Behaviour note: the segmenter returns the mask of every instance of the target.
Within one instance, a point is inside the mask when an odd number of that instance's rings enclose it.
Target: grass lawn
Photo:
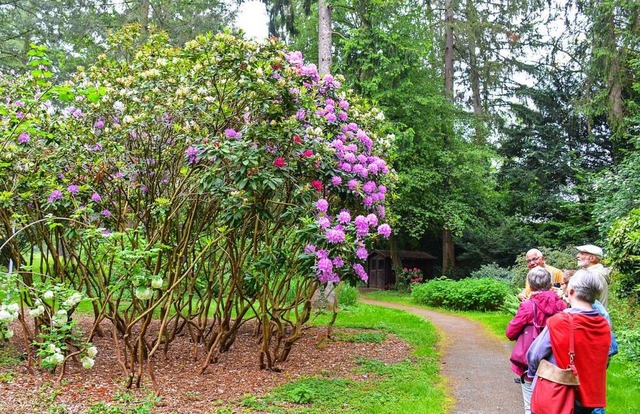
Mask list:
[[[438,356],[435,350],[438,338],[436,330],[432,325],[418,317],[401,311],[360,304],[340,311],[335,326],[340,327],[382,330],[396,335],[414,346],[414,360],[393,364],[384,364],[375,360],[362,359],[358,362],[362,374],[373,374],[368,381],[354,381],[316,376],[288,383],[275,390],[271,395],[259,399],[251,398],[243,402],[247,408],[256,409],[256,404],[260,405],[259,409],[267,412],[310,413],[320,413],[344,411],[362,413],[435,413],[444,413],[451,402],[447,400],[444,394],[444,387],[438,372]],[[313,322],[317,325],[325,325],[329,320],[329,316],[321,316]],[[363,340],[376,341],[380,339],[375,335],[362,335]]]

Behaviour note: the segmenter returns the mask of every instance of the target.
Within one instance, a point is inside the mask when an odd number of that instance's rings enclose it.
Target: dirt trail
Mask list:
[[[524,410],[520,385],[514,382],[515,374],[510,370],[509,357],[512,345],[496,338],[485,330],[479,323],[462,318],[415,307],[361,298],[362,303],[404,310],[427,319],[435,325],[443,338],[441,353],[441,372],[447,380],[450,395],[455,399],[455,405],[450,414],[521,414]]]

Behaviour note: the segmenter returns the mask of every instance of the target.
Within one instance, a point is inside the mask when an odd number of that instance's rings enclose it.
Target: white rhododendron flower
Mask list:
[[[44,293],[43,297],[48,300],[52,299],[54,296],[54,295],[53,291],[49,290],[48,290]]]
[[[139,287],[135,289],[135,295],[138,299],[145,300],[149,299],[151,298],[153,294],[153,290],[151,288],[147,287]]]
[[[29,313],[30,313],[31,316],[35,318],[40,316],[44,314],[45,310],[43,306],[41,304],[34,309],[31,309]]]
[[[63,326],[64,324],[68,322],[68,316],[66,311],[64,310],[60,310],[56,312],[56,313],[53,317],[52,321],[54,326],[59,327]]]
[[[92,346],[88,348],[87,347],[86,352],[89,357],[94,357],[97,355],[98,351],[96,347],[94,346]]]
[[[70,308],[74,306],[82,300],[82,296],[83,295],[78,292],[74,292],[63,304],[62,306],[66,308]]]
[[[87,369],[91,369],[94,365],[94,360],[91,358],[87,356],[86,356],[81,359],[81,360],[83,368]]]
[[[0,312],[0,322],[7,324],[12,322],[14,319],[13,320],[13,316],[11,313],[4,309],[1,309]]]
[[[151,282],[151,286],[156,289],[160,289],[161,288],[163,283],[163,279],[159,277],[154,277]]]

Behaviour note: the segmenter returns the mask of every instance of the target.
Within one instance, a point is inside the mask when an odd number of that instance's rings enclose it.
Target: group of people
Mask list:
[[[563,369],[569,366],[569,337],[574,336],[574,353],[573,364],[579,376],[580,384],[577,389],[574,407],[574,414],[593,413],[603,413],[606,402],[606,370],[609,358],[618,351],[607,310],[608,302],[609,270],[602,265],[603,249],[594,245],[578,246],[576,255],[578,270],[561,270],[547,264],[541,250],[531,249],[526,254],[528,271],[525,288],[517,296],[521,302],[516,314],[506,328],[506,336],[511,340],[518,341],[511,358],[512,370],[519,376],[515,379],[522,387],[525,414],[537,413],[531,406],[531,399],[537,380],[536,374],[540,361],[544,359]],[[525,351],[523,355],[516,355],[518,347],[522,353],[523,346]],[[573,319],[573,323],[569,324],[569,318]]]

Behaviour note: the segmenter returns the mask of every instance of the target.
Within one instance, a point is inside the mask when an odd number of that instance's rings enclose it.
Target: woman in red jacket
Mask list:
[[[536,339],[531,346],[527,355],[529,376],[534,376],[541,360],[546,359],[555,365],[563,368],[569,365],[569,358],[568,354],[570,333],[569,328],[568,312],[572,313],[574,324],[574,362],[580,381],[576,398],[574,414],[591,414],[594,408],[606,406],[606,371],[611,335],[610,327],[607,321],[591,306],[599,296],[603,288],[601,278],[587,270],[578,270],[569,281],[567,288],[569,300],[571,307],[565,311],[549,319],[547,326]]]
[[[555,292],[550,290],[551,286],[551,275],[544,267],[535,267],[527,273],[527,278],[532,291],[528,299],[521,303],[516,314],[507,326],[505,334],[511,340],[518,340],[519,337],[524,336],[521,340],[528,339],[528,343],[523,344],[525,352],[519,356],[515,347],[510,359],[512,364],[511,369],[520,377],[522,388],[525,414],[530,414],[530,404],[533,379],[526,375],[527,366],[526,359],[526,351],[535,337],[546,325],[548,318],[566,308],[566,304]],[[525,330],[533,330],[533,335],[525,336]]]

